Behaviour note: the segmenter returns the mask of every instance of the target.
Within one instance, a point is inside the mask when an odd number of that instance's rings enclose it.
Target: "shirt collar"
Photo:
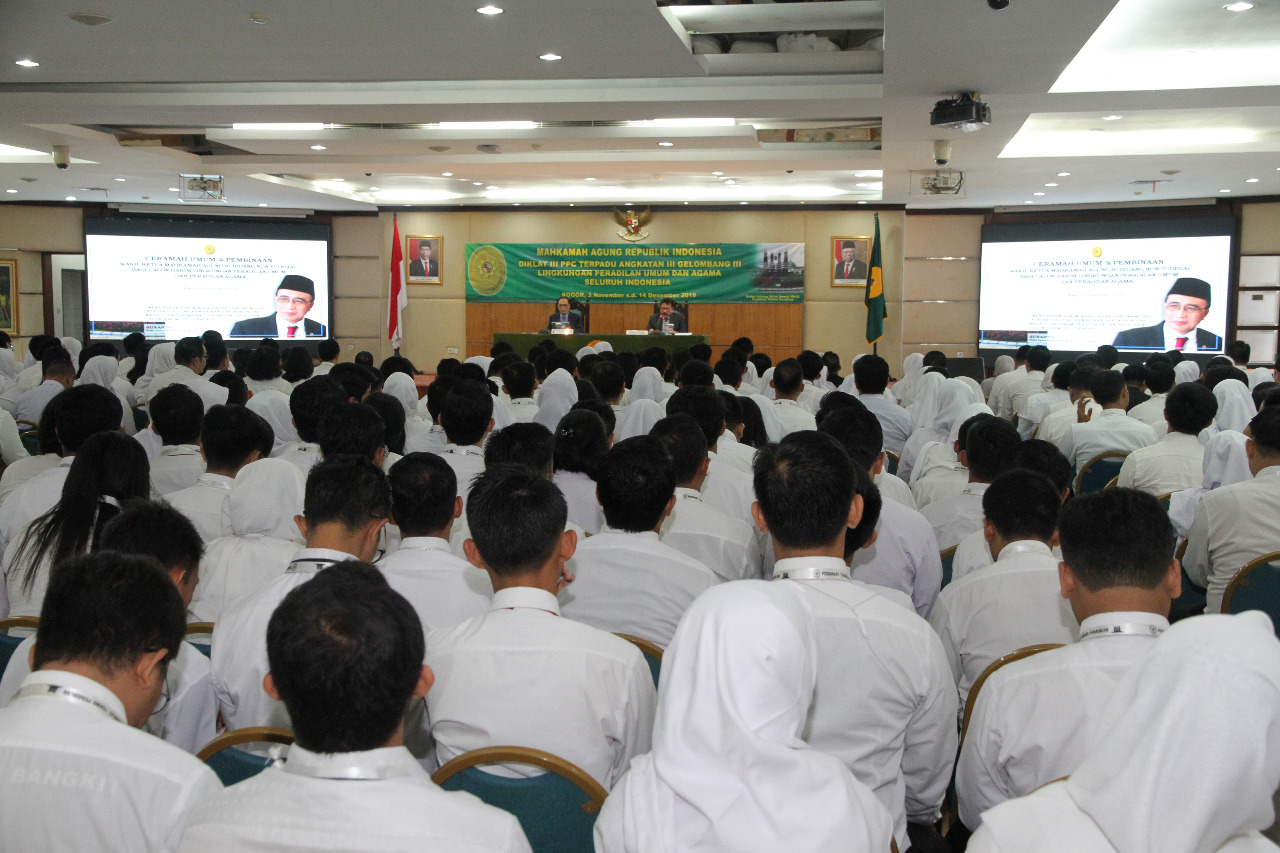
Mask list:
[[[474,446],[459,446],[448,442],[442,452],[454,455],[473,456],[483,457],[484,450],[480,447]]]
[[[1280,465],[1269,466],[1259,471],[1255,478],[1256,479],[1266,477],[1280,476]]]
[[[785,405],[798,406],[797,400],[783,399],[780,398],[773,401],[775,405]]]
[[[234,484],[234,478],[223,475],[210,473],[206,472],[198,477],[197,484],[204,485],[224,489],[229,491]]]
[[[606,523],[602,525],[599,535],[608,534],[616,536],[638,537],[658,540],[659,534],[655,531],[650,530],[637,532],[633,532],[615,529],[611,527]]]
[[[1165,436],[1163,440],[1169,442],[1183,443],[1189,446],[1194,445],[1199,446],[1199,441],[1197,435],[1191,435],[1184,433],[1171,431]]]
[[[732,443],[739,443],[735,435],[730,430],[726,429],[721,434],[719,441],[726,441]]]
[[[1096,614],[1087,618],[1080,624],[1080,632],[1084,633],[1098,626],[1125,623],[1137,623],[1147,625],[1153,625],[1163,628],[1168,628],[1170,623],[1167,618],[1154,613],[1138,611],[1119,611]]]
[[[560,616],[560,608],[556,597],[547,591],[530,587],[510,587],[496,591],[492,597],[489,610],[516,609],[533,609],[545,611]]]
[[[200,455],[200,450],[199,446],[190,444],[181,444],[177,445],[166,445],[162,446],[159,455],[166,456],[181,456]]]
[[[56,386],[60,392],[63,388],[62,384],[56,380],[52,379],[46,379],[41,382],[40,387],[49,387]]]
[[[448,541],[439,537],[422,536],[424,537],[406,537],[401,540],[400,550],[410,549],[415,550],[429,550],[450,552],[450,546]]]
[[[982,496],[991,484],[985,483],[971,482],[962,490],[962,494]]]
[[[677,486],[675,489],[675,496],[680,499],[689,499],[699,501],[701,501],[701,495],[698,490],[690,488]]]
[[[842,559],[833,557],[811,556],[804,556],[776,560],[772,575],[776,577],[782,574],[800,569],[814,568],[849,573],[849,567]]]
[[[1053,557],[1052,552],[1049,546],[1040,540],[1017,540],[1006,545],[1000,552],[997,562],[1001,562],[1022,554],[1032,554]]]
[[[365,751],[338,753],[315,753],[295,744],[289,748],[284,770],[306,776],[337,780],[364,780],[419,775],[422,771],[413,756],[403,746],[385,747]]]
[[[111,710],[119,720],[127,720],[127,714],[123,703],[115,693],[101,683],[90,678],[69,672],[50,668],[46,668],[31,673],[23,679],[21,686],[40,684],[45,685],[55,685],[70,688],[100,703]]]
[[[302,562],[331,563],[359,560],[357,556],[333,549],[323,548],[303,548],[295,552],[290,564]]]

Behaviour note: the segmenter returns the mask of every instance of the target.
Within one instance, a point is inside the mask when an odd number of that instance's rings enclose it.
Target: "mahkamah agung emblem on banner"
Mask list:
[[[628,241],[635,242],[649,237],[649,232],[642,232],[643,228],[649,223],[652,218],[651,208],[646,207],[643,212],[638,213],[632,209],[627,209],[625,213],[615,208],[613,212],[614,220],[625,229],[616,233],[619,236]]]

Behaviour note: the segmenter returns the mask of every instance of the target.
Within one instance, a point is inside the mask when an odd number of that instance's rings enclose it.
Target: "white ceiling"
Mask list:
[[[1007,10],[991,11],[983,0],[859,0],[767,6],[661,9],[651,0],[497,0],[503,15],[476,14],[484,0],[307,0],[231,0],[191,4],[162,0],[3,0],[0,4],[0,143],[45,152],[66,143],[77,162],[63,173],[47,157],[0,156],[0,201],[64,200],[165,204],[176,202],[179,173],[223,174],[230,205],[369,211],[392,203],[376,193],[426,191],[441,204],[586,203],[891,203],[914,208],[1115,202],[1280,194],[1280,114],[1268,74],[1215,83],[1207,69],[1189,89],[1152,91],[1151,75],[1129,84],[1134,44],[1153,56],[1228,51],[1240,32],[1252,54],[1272,56],[1280,43],[1274,0],[1242,14],[1223,11],[1224,0],[1013,0]],[[839,28],[864,42],[882,16],[885,48],[836,53],[694,56],[685,30],[747,32],[753,28]],[[993,125],[975,133],[931,129],[927,117],[935,100],[977,91],[992,109]],[[963,196],[920,197],[916,173],[933,168],[933,140],[952,140],[951,166],[965,173]],[[809,130],[879,126],[880,142],[767,143],[757,133],[765,128]],[[168,146],[122,146],[117,137],[130,129],[142,135],[204,137],[215,145],[204,157]],[[1105,70],[1107,85],[1128,91],[1050,93],[1061,77],[1078,81],[1080,67]],[[733,127],[616,127],[606,123],[667,118],[735,118]],[[434,122],[524,120],[543,125],[529,130],[440,130]],[[233,131],[237,122],[324,122],[343,126],[317,131]],[[1249,131],[1248,143],[1195,136],[1223,127]],[[67,17],[85,11],[111,16],[111,23],[88,27]],[[1173,131],[1135,149],[1125,133]],[[1090,151],[1089,141],[1104,139],[1123,154]],[[1225,59],[1212,65],[1227,70],[1258,66]],[[34,69],[13,64],[26,57],[41,63]],[[537,58],[548,51],[564,57],[553,63]],[[1166,184],[1132,185],[1159,176]]]

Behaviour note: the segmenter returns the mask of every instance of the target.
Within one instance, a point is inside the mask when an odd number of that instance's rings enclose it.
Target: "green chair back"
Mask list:
[[[1103,490],[1111,480],[1117,477],[1124,460],[1125,453],[1112,452],[1111,454],[1102,454],[1088,461],[1077,476],[1075,491],[1078,495]]]
[[[1280,566],[1280,554],[1270,554],[1248,564],[1234,577],[1224,593],[1222,612],[1234,614],[1250,610],[1260,610],[1267,613],[1275,626],[1280,626]],[[1276,627],[1277,633],[1280,636],[1280,627]]]

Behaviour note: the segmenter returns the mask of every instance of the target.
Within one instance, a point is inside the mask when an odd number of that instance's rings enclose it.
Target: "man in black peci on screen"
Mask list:
[[[309,278],[294,273],[283,277],[275,292],[275,313],[267,316],[237,321],[229,331],[229,337],[273,337],[278,338],[327,337],[326,325],[305,317],[315,304],[314,282]]]
[[[1164,321],[1156,325],[1131,329],[1119,332],[1112,343],[1117,348],[1136,348],[1167,351],[1218,351],[1223,347],[1222,338],[1206,330],[1197,328],[1209,311],[1212,293],[1210,285],[1201,279],[1185,277],[1176,280],[1166,295],[1163,306]]]
[[[674,333],[688,333],[687,318],[680,312],[675,310],[676,301],[670,298],[663,298],[660,303],[658,313],[651,315],[648,321],[647,330],[651,331],[662,332],[665,323],[670,322]]]

